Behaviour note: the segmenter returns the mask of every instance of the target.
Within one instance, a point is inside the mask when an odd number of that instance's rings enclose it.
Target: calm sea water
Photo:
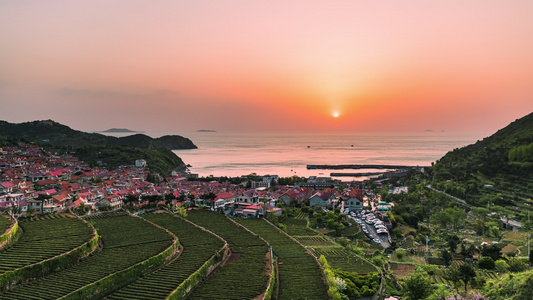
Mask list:
[[[354,133],[340,132],[318,133],[246,133],[212,132],[179,133],[189,138],[197,145],[199,149],[189,150],[175,150],[174,153],[181,157],[185,163],[191,165],[190,171],[201,176],[239,176],[254,173],[259,175],[274,174],[285,177],[294,175],[303,176],[329,176],[330,170],[306,170],[307,164],[391,164],[428,166],[451,150],[470,144],[485,136],[481,134],[463,134],[440,132],[380,133]],[[359,178],[342,177],[342,180],[363,179]],[[345,170],[342,172],[357,172],[354,170]]]

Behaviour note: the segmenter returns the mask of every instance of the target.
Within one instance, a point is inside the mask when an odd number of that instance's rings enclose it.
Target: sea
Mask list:
[[[319,164],[326,165],[351,164],[428,166],[455,148],[463,147],[485,137],[483,134],[468,133],[424,132],[353,133],[349,132],[247,132],[194,132],[179,134],[190,139],[197,145],[198,149],[173,151],[189,166],[190,173],[206,176],[229,176],[233,177],[255,173],[259,175],[276,175],[283,177],[299,176],[304,177],[314,176],[323,177],[330,177],[330,172],[371,172],[376,170],[327,170],[307,169],[307,165]],[[363,180],[368,178],[364,176],[357,177],[339,177],[342,181]]]
[[[219,131],[214,132],[196,131],[192,132],[143,132],[153,138],[173,133],[191,139],[198,149],[172,151],[189,165],[189,173],[204,177],[209,175],[235,177],[254,173],[258,175],[277,175],[281,177],[302,176],[330,177],[331,172],[353,173],[358,172],[372,172],[378,170],[331,170],[307,169],[307,165],[332,165],[345,164],[429,166],[450,151],[473,143],[489,135],[481,133],[455,133],[436,131],[406,132],[257,132],[233,132]],[[366,180],[366,176],[333,178],[343,181]],[[126,134],[109,134],[115,136],[123,136]]]

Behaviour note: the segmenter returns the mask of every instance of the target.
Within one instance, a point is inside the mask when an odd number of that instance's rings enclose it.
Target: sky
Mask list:
[[[492,132],[533,111],[533,0],[359,1],[270,0],[170,1],[107,0],[85,1],[0,1],[0,120],[18,123],[36,120],[51,119],[79,130],[94,131],[116,127],[147,131],[228,130],[290,130],[401,131],[443,130],[453,132]]]

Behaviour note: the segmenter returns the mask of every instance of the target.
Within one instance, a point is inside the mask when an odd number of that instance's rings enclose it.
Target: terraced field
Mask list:
[[[196,211],[189,214],[187,219],[219,235],[229,243],[232,254],[227,264],[222,267],[202,285],[193,291],[192,295],[189,299],[236,299],[249,300],[263,293],[266,289],[268,283],[267,266],[270,263],[267,258],[268,247],[266,243],[258,237],[238,226],[224,216],[218,213],[203,211]]]
[[[107,299],[164,299],[182,283],[186,279],[196,271],[219,250],[223,247],[224,242],[219,239],[215,236],[197,227],[182,219],[167,213],[143,214],[144,218],[169,230],[178,237],[183,248],[183,250],[179,257],[168,265],[153,273],[138,280],[122,289],[107,297]]]
[[[282,300],[287,299],[306,299],[310,300],[314,299],[319,300],[328,299],[327,292],[327,287],[322,278],[322,273],[318,264],[312,256],[302,247],[276,228],[263,220],[249,219],[238,219],[237,221],[259,235],[270,243],[278,260],[279,268],[279,278],[280,282],[278,299]]]
[[[173,237],[163,230],[152,225],[140,218],[130,216],[124,213],[114,213],[94,216],[87,219],[97,230],[103,241],[103,250],[83,260],[79,264],[67,269],[63,270],[31,283],[26,284],[8,292],[0,293],[0,299],[56,299],[62,296],[67,295],[81,288],[98,281],[105,277],[128,268],[160,253],[173,244]],[[51,237],[58,234],[63,230],[49,231],[46,236]],[[32,252],[26,254],[31,256],[40,252],[37,248]],[[136,278],[120,278],[131,281]],[[31,224],[39,224],[40,221],[35,221]],[[112,286],[117,289],[122,286]]]
[[[307,219],[301,218],[300,219],[296,218],[288,218],[282,221],[282,222],[287,228],[287,233],[292,236],[312,236],[317,235],[317,232],[308,227],[307,226]]]
[[[454,286],[453,282],[449,281],[445,278],[447,273],[450,271],[447,269],[441,269],[433,276],[431,276],[431,282],[434,283],[442,283],[447,285]],[[477,271],[476,269],[476,276],[479,277],[483,277],[487,280],[496,279],[500,277],[496,273],[492,271],[478,269]],[[464,264],[466,262],[462,261],[453,261],[451,266],[455,266],[458,267]],[[461,280],[458,285],[460,286],[464,286],[464,282]]]
[[[314,254],[318,257],[323,254],[330,265],[334,269],[339,269],[343,271],[354,272],[361,274],[367,274],[373,272],[377,272],[377,269],[373,265],[352,253],[342,248],[313,248],[312,250]]]
[[[19,223],[23,233],[18,242],[7,248],[0,251],[0,274],[45,260],[67,252],[85,243],[91,239],[94,230],[90,226],[79,219],[69,215],[64,214],[62,215],[51,215],[41,218],[24,221]],[[5,220],[5,217],[0,219]]]
[[[335,246],[335,243],[332,242],[321,236],[305,236],[301,237],[297,237],[296,240],[297,240],[302,244],[306,246]]]

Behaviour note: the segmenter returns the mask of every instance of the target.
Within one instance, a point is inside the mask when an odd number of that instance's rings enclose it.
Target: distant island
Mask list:
[[[100,132],[115,133],[141,133],[144,131],[134,131],[129,129],[123,128],[110,128],[110,129],[103,131]]]
[[[197,130],[197,132],[217,132],[215,130],[211,130],[201,129],[202,130]]]

